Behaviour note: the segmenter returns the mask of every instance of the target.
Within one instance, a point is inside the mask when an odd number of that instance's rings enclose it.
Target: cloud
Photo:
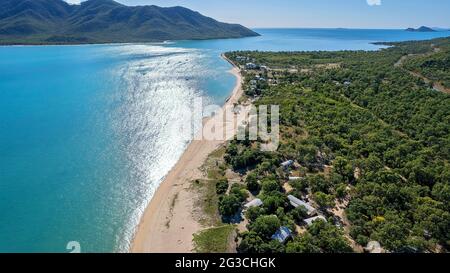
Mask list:
[[[81,0],[63,0],[66,1],[67,3],[74,4],[80,4]]]
[[[382,2],[382,0],[367,0],[367,4],[371,6],[381,6]]]

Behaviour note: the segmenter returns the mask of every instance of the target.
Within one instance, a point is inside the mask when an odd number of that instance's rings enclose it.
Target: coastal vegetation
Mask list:
[[[225,55],[242,68],[245,81],[246,99],[257,105],[280,105],[281,143],[276,152],[262,152],[259,148],[262,142],[232,140],[227,145],[223,160],[218,165],[219,169],[240,174],[241,183],[230,183],[228,191],[223,190],[227,181],[222,181],[218,190],[218,209],[225,223],[236,223],[246,220],[245,230],[239,233],[237,251],[253,253],[326,253],[361,252],[366,246],[379,244],[384,252],[444,252],[449,248],[450,240],[450,96],[434,89],[421,78],[407,72],[411,68],[420,68],[423,74],[437,81],[446,82],[449,75],[447,60],[450,56],[450,38],[428,41],[396,43],[385,49],[371,52],[359,51],[324,52],[230,52]],[[400,66],[396,64],[404,57],[419,54],[420,58],[408,60]],[[285,227],[291,232],[286,237],[276,235]],[[257,199],[262,201],[248,207],[243,204]]]
[[[194,204],[200,211],[195,213],[198,222],[204,227],[201,231],[194,235],[193,243],[195,252],[204,253],[218,253],[231,252],[235,251],[234,235],[236,229],[234,225],[223,223],[219,211],[219,201],[223,202],[221,198],[228,192],[229,183],[225,175],[225,168],[223,164],[223,159],[226,149],[222,147],[210,154],[207,160],[203,165],[202,170],[205,174],[206,179],[192,181],[191,186],[192,190],[196,192],[197,198]],[[233,200],[232,206],[239,208],[238,201]]]
[[[235,228],[233,225],[223,225],[221,226],[212,228],[204,230],[199,233],[194,235],[194,239],[195,251],[201,253],[224,253],[229,251],[230,245],[231,234],[234,232]]]
[[[446,88],[450,89],[450,60],[449,56],[447,52],[438,52],[430,56],[420,56],[415,58],[411,58],[405,63],[405,67],[411,71],[415,71],[419,73],[433,82],[440,82]]]

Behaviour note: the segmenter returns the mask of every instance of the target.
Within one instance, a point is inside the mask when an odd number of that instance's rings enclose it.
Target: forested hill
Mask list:
[[[245,202],[258,198],[263,202],[245,210],[246,231],[240,233],[238,251],[254,253],[294,252],[312,253],[362,252],[367,245],[366,251],[384,252],[446,252],[450,246],[450,95],[435,89],[431,81],[427,83],[424,78],[429,77],[444,84],[449,75],[450,38],[428,41],[397,43],[389,48],[374,52],[354,51],[330,52],[237,52],[227,53],[228,58],[244,68],[249,60],[256,64],[250,69],[244,69],[246,95],[256,105],[280,105],[281,141],[279,149],[274,152],[262,152],[259,148],[263,141],[231,141],[226,148],[223,164],[217,167],[218,180],[218,209],[225,223],[234,222]],[[272,236],[281,227],[288,228],[294,237],[275,241]],[[232,170],[243,176],[240,183],[229,181],[231,191],[222,191]],[[292,206],[292,196],[312,206],[317,212],[302,206]],[[323,217],[309,219],[314,214]]]
[[[79,5],[70,5],[61,0],[0,0],[0,44],[44,44],[67,43],[98,43],[121,42],[146,42],[170,40],[190,39],[236,38],[259,35],[258,34],[240,25],[222,23],[193,11],[182,7],[163,8],[155,6],[141,6],[129,7],[111,0],[88,0]]]

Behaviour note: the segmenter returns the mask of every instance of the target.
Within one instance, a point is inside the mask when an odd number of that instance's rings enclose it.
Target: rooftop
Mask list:
[[[255,199],[253,200],[243,206],[248,209],[248,208],[253,207],[259,207],[263,205],[263,202],[259,199]]]
[[[308,226],[312,225],[315,221],[319,220],[323,220],[323,221],[327,222],[326,218],[323,216],[315,216],[317,217],[312,217],[304,220],[304,221]]]
[[[312,214],[316,213],[316,209],[310,205],[310,204],[303,201],[299,199],[292,195],[289,195],[288,198],[290,200],[290,204],[295,207],[297,207],[301,206],[305,207],[308,213],[308,215],[312,215]]]
[[[293,160],[290,160],[286,161],[282,163],[281,164],[282,167],[288,167],[293,165],[294,163],[294,161]]]
[[[280,227],[280,228],[271,238],[280,242],[281,243],[285,243],[292,235],[291,231],[286,227]]]

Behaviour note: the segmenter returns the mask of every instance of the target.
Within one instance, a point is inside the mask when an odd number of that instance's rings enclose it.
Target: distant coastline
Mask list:
[[[175,39],[171,40],[171,39],[147,41],[129,41],[125,42],[121,41],[113,42],[114,41],[100,42],[68,42],[64,43],[60,42],[61,43],[45,42],[25,42],[27,43],[19,42],[4,42],[0,40],[0,47],[3,46],[65,46],[88,45],[112,45],[143,44],[163,44],[176,42],[187,41],[199,41],[222,40],[231,40],[263,36],[258,33],[254,36],[238,37],[210,38],[186,39]]]
[[[421,41],[430,40],[438,38],[445,38],[450,37],[450,30],[443,30],[431,32],[409,32],[403,29],[368,29],[346,28],[252,28],[258,36],[243,37],[217,38],[191,39],[158,40],[151,41],[109,42],[79,42],[55,43],[31,42],[27,43],[15,42],[9,42],[5,43],[0,40],[0,47],[9,46],[72,46],[95,45],[117,45],[140,44],[161,44],[181,42],[198,41],[228,40],[237,40],[245,38],[258,37],[266,35],[257,33],[261,31],[292,30],[335,30],[339,31],[350,30],[386,31],[401,31],[407,33],[424,34],[428,34],[445,33],[445,35],[437,37],[422,38],[398,41],[380,41],[368,42],[369,44],[378,45],[382,45],[389,46],[395,43],[400,42]],[[313,51],[312,49],[307,51]]]
[[[139,41],[119,42],[121,41],[115,42],[78,42],[56,43],[32,42],[28,43],[14,42],[8,43],[10,42],[4,42],[0,41],[0,47],[3,46],[65,46],[88,45],[119,45],[124,44],[122,45],[133,44],[164,44],[169,42],[192,41],[198,41],[221,40],[230,40],[261,36],[259,33],[257,36],[239,37],[212,38],[187,39],[162,40],[146,41]]]

